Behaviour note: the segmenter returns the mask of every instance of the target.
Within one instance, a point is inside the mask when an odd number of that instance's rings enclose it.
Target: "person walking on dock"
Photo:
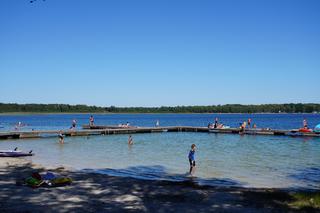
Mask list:
[[[218,118],[216,116],[214,124],[214,128],[217,128],[218,126]]]
[[[92,126],[94,125],[94,117],[91,115],[89,119],[89,125]]]
[[[303,127],[304,129],[308,129],[308,127],[307,120],[305,118],[303,121]]]
[[[195,171],[195,165],[196,167],[195,161],[195,157],[196,145],[194,144],[191,145],[191,150],[189,152],[188,157],[190,166],[190,170],[189,171],[190,175],[193,175]]]
[[[248,128],[251,128],[251,118],[249,118],[247,122],[248,126]]]
[[[74,119],[73,119],[72,124],[73,125],[69,128],[73,130],[76,128],[76,123],[78,122]]]

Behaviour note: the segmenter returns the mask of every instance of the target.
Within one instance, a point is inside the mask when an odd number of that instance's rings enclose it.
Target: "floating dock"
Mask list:
[[[123,134],[147,133],[166,132],[203,132],[219,134],[220,133],[229,134],[252,135],[273,135],[280,136],[303,137],[320,137],[320,133],[310,132],[306,133],[301,131],[300,133],[298,129],[288,130],[283,130],[261,129],[247,129],[242,132],[240,128],[213,129],[205,127],[178,126],[160,127],[126,127],[106,126],[92,126],[86,125],[80,130],[61,130],[61,132],[64,136],[81,136],[100,135]],[[0,132],[0,139],[4,140],[7,139],[19,139],[34,138],[53,137],[57,137],[60,132],[60,130],[41,130],[37,131],[20,131]]]

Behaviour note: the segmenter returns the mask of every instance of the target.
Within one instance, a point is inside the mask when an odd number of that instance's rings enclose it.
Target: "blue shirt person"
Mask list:
[[[196,166],[195,161],[195,156],[196,146],[197,145],[193,144],[191,145],[191,149],[188,156],[190,167],[189,173],[192,174],[194,173],[195,167]]]

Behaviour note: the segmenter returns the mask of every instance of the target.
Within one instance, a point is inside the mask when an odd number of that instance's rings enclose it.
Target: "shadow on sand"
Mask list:
[[[16,181],[29,176],[33,172],[44,172],[44,169],[36,169],[30,164],[25,164],[21,165],[10,165],[0,168],[0,212],[124,212],[225,212],[295,212],[312,211],[316,212],[316,209],[309,209],[301,210],[290,209],[286,203],[294,198],[288,193],[280,190],[252,189],[242,188],[240,183],[231,180],[215,179],[206,181],[215,181],[228,183],[230,187],[216,187],[199,185],[194,180],[185,180],[176,182],[172,181],[141,180],[128,177],[110,176],[109,175],[78,171],[54,170],[55,173],[72,177],[74,181],[71,185],[62,187],[50,188],[42,187],[35,189],[24,186],[20,186],[16,185]],[[137,169],[151,171],[156,168],[152,167],[135,167],[130,169]],[[166,176],[165,169],[163,168],[161,175]],[[123,171],[112,171],[120,173]]]
[[[305,183],[307,183],[306,189],[316,189],[320,190],[320,168],[314,167],[308,167],[296,171],[288,176],[288,177],[297,181],[302,181]]]
[[[224,179],[213,178],[209,179],[200,178],[195,176],[190,176],[188,172],[184,174],[169,174],[164,166],[158,165],[151,166],[139,166],[129,167],[125,169],[85,169],[80,171],[92,173],[97,173],[120,177],[127,177],[145,180],[153,180],[157,181],[159,180],[163,181],[182,182],[193,182],[194,184],[203,185],[231,187],[239,187],[243,186],[243,184],[234,180],[226,178]]]

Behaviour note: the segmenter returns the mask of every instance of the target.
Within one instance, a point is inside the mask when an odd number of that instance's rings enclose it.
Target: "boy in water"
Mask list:
[[[192,175],[194,172],[196,164],[195,163],[195,156],[196,146],[197,145],[193,144],[191,145],[191,149],[188,156],[189,161],[190,165],[190,168],[189,173]]]
[[[133,145],[133,139],[131,135],[130,135],[128,139],[128,145]]]

